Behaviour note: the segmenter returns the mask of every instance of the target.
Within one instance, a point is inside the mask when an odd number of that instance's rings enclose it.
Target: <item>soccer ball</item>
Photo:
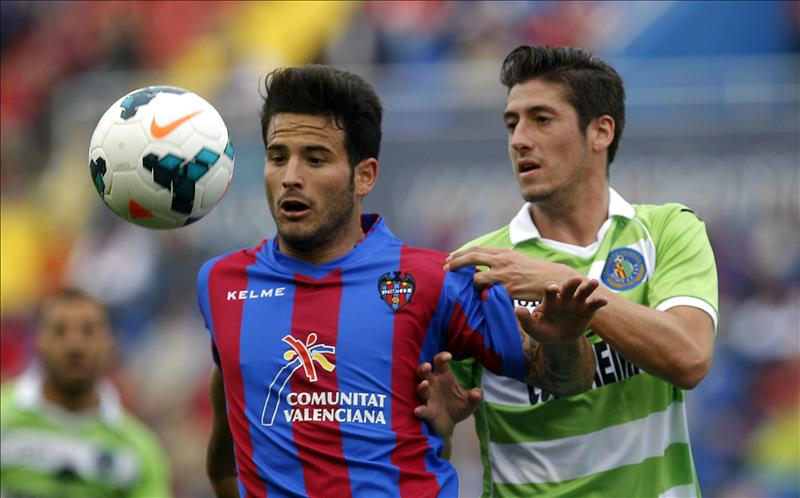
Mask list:
[[[221,199],[230,187],[235,155],[225,124],[216,109],[198,95],[176,87],[152,86],[133,91],[116,101],[102,116],[91,138],[89,149],[89,168],[95,188],[107,206],[125,220],[147,228],[164,229],[180,227],[196,221],[208,213]]]

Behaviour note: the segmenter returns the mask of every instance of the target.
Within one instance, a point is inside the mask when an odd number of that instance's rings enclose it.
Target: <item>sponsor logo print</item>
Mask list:
[[[244,290],[233,290],[227,291],[226,300],[235,300],[262,299],[262,298],[281,297],[285,295],[285,287],[278,287],[276,288],[268,288]]]
[[[289,345],[290,349],[284,352],[283,357],[287,362],[279,371],[270,384],[267,395],[261,420],[262,425],[267,426],[273,425],[275,417],[279,409],[282,393],[287,383],[297,370],[302,368],[310,382],[318,382],[316,364],[320,365],[323,369],[329,372],[334,370],[335,366],[325,355],[335,356],[336,347],[323,344],[317,344],[317,334],[312,332],[308,336],[305,343],[289,335],[283,336],[282,341]]]
[[[281,339],[290,347],[283,354],[283,358],[287,363],[279,371],[270,384],[262,413],[261,424],[268,427],[274,425],[277,414],[282,411],[285,423],[321,422],[387,424],[384,411],[387,395],[365,392],[307,391],[289,392],[284,397],[283,392],[291,377],[302,368],[306,377],[310,383],[316,383],[321,373],[316,367],[320,367],[327,372],[334,372],[335,366],[332,362],[336,352],[335,347],[317,343],[317,334],[311,332],[304,342],[288,334]],[[286,402],[287,408],[280,410],[282,400]]]
[[[155,117],[152,118],[150,130],[153,137],[157,139],[164,138],[172,132],[178,127],[203,111],[204,110],[199,110],[179,118],[165,125],[161,126],[156,123]]]
[[[632,289],[639,285],[644,279],[647,272],[643,256],[637,251],[628,247],[624,247],[613,250],[609,254],[601,276],[601,281],[609,288],[616,291],[624,291]]]
[[[381,298],[390,308],[393,312],[397,312],[411,300],[415,291],[415,282],[411,274],[405,272],[395,271],[383,274],[380,278],[378,284],[378,288]]]

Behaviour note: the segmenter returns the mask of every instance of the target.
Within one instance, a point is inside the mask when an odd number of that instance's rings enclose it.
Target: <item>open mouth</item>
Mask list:
[[[539,164],[533,161],[522,161],[518,163],[518,173],[524,173],[536,170],[542,168]]]
[[[303,216],[310,212],[310,205],[304,201],[299,199],[286,199],[280,202],[279,207],[282,214],[288,218],[298,218]]]

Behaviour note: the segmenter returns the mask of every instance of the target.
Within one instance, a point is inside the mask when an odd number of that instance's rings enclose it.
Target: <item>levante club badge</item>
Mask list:
[[[411,300],[415,291],[415,282],[411,274],[405,272],[395,271],[383,274],[380,278],[378,284],[379,293],[384,302],[389,306],[392,311],[396,312]]]

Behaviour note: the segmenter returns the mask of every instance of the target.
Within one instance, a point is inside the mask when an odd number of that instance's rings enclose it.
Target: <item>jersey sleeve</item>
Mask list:
[[[654,224],[652,233],[656,247],[656,259],[655,270],[648,287],[648,302],[657,309],[663,311],[676,306],[692,306],[701,309],[710,315],[716,328],[718,320],[718,293],[716,264],[704,223],[689,209],[680,205],[672,204],[666,206],[663,218]],[[660,231],[655,230],[656,225],[661,227]]]
[[[451,303],[446,334],[446,348],[453,354],[454,359],[473,358],[487,369],[496,374],[524,381],[524,356],[521,338],[510,297],[501,286],[495,285],[481,292],[473,284],[474,269],[462,269],[454,272],[448,272],[445,278],[445,290]]]
[[[210,348],[213,361],[219,366],[219,357],[216,345],[216,339],[212,325],[209,294],[208,287],[208,280],[211,269],[218,258],[216,258],[205,263],[200,269],[198,273],[197,284],[197,292],[199,308],[203,317],[206,328],[209,331],[211,339]]]

